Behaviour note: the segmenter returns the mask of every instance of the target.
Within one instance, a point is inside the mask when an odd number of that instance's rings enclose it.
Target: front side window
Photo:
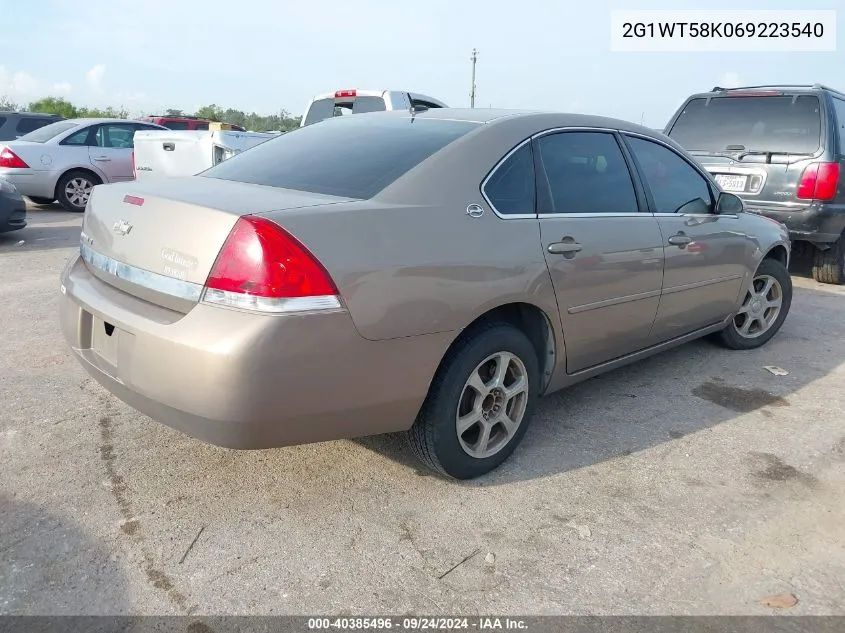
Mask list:
[[[640,138],[629,137],[628,142],[641,170],[645,181],[650,190],[654,201],[656,213],[675,213],[682,212],[708,213],[713,211],[713,202],[710,187],[706,179],[683,158],[673,151],[660,144]]]
[[[552,208],[540,210],[546,213],[605,213],[618,214],[638,213],[639,209],[631,175],[623,154],[613,133],[593,132],[561,132],[541,137],[537,143],[549,188]]]

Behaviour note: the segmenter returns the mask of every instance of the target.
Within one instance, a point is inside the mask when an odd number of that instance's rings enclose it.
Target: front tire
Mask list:
[[[73,212],[83,212],[86,206],[92,190],[94,186],[101,184],[101,180],[92,173],[82,170],[75,170],[67,173],[62,176],[57,183],[56,192],[57,198],[61,205],[67,210]]]
[[[769,341],[778,332],[786,318],[790,309],[793,291],[791,278],[786,268],[779,261],[772,259],[764,259],[759,265],[741,306],[729,325],[720,334],[721,342],[728,348],[738,350],[748,350],[760,347]]]
[[[528,338],[518,329],[508,323],[491,323],[469,332],[448,354],[431,385],[429,393],[413,426],[407,434],[413,452],[426,466],[445,475],[458,479],[471,479],[492,471],[505,461],[520,443],[529,425],[540,389],[540,377],[536,352]]]
[[[815,249],[812,271],[812,275],[814,280],[820,283],[840,285],[845,281],[845,232],[844,234],[825,251]]]

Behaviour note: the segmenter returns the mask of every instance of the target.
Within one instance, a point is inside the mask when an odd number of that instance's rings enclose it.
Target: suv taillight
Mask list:
[[[0,167],[11,168],[29,168],[29,165],[26,163],[8,147],[0,148]]]
[[[277,224],[261,217],[243,216],[236,223],[218,255],[206,282],[203,300],[208,303],[268,313],[282,313],[335,308],[341,307],[337,288],[322,264],[299,241]]]
[[[134,154],[134,149],[131,153],[131,157],[132,175],[133,179],[136,178],[136,168]]]
[[[835,197],[838,187],[840,172],[840,163],[812,163],[805,168],[800,179],[796,195],[798,199],[831,200]]]

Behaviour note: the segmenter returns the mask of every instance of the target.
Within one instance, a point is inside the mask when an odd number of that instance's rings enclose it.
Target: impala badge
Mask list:
[[[123,219],[113,224],[112,230],[116,233],[120,235],[127,235],[132,229],[134,226],[127,221]]]

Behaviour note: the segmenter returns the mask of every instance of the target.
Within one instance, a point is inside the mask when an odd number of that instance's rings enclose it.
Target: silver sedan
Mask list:
[[[133,164],[134,133],[140,130],[166,129],[154,124],[123,119],[95,118],[82,118],[59,121],[38,129],[15,140],[0,144],[0,176],[14,184],[20,193],[37,204],[49,204],[57,200],[69,211],[84,211],[94,185],[132,180],[134,176]]]

